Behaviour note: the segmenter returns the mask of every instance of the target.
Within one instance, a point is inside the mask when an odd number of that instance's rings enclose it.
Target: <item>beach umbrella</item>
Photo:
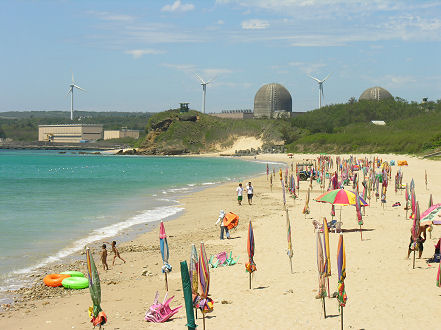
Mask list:
[[[415,217],[416,209],[416,198],[415,191],[411,189],[411,213],[410,218],[414,219],[413,218]]]
[[[172,269],[171,265],[168,263],[169,255],[169,249],[167,239],[163,222],[161,220],[160,227],[160,231],[159,235],[160,243],[160,248],[163,262],[162,271],[164,273],[165,277],[165,283],[166,291],[168,291],[168,284],[167,275]]]
[[[421,214],[421,222],[426,221],[431,221],[436,225],[440,225],[441,223],[441,203],[439,203],[433,205]]]
[[[323,243],[325,258],[324,271],[328,281],[328,297],[330,296],[329,287],[329,278],[331,275],[331,266],[330,257],[329,236],[329,230],[326,218],[324,216],[323,221],[323,237],[324,245]]]
[[[191,250],[190,261],[190,265],[189,274],[191,282],[191,286],[193,301],[195,301],[195,299],[198,295],[198,280],[199,282],[198,273],[198,257],[197,250],[195,244],[192,244]],[[197,309],[196,311],[196,319],[197,317]]]
[[[107,322],[107,318],[106,314],[102,310],[100,305],[101,301],[101,291],[99,275],[89,248],[86,248],[86,255],[88,274],[89,285],[89,289],[93,305],[91,313],[91,321],[94,327],[99,326],[99,328]]]
[[[326,192],[315,199],[318,202],[322,202],[331,204],[336,205],[340,205],[344,206],[349,205],[356,205],[356,193],[343,189],[335,189],[330,191]],[[368,206],[368,203],[359,195],[360,201],[360,206]]]
[[[360,229],[361,241],[362,239],[362,231],[361,227],[363,224],[362,216],[361,211],[360,201],[360,197],[358,193],[358,189],[357,188],[356,197],[356,211],[358,223],[359,227],[360,225]]]
[[[285,208],[286,206],[286,197],[285,186],[283,180],[281,180],[282,191],[283,195],[283,204]]]
[[[186,309],[187,323],[188,330],[192,330],[196,329],[195,319],[194,315],[193,306],[192,292],[192,288],[191,277],[190,279],[187,263],[186,261],[180,262],[182,284],[184,296],[184,300]]]
[[[343,308],[345,307],[347,300],[347,296],[346,294],[344,281],[346,277],[346,264],[345,247],[343,239],[343,234],[340,234],[337,251],[337,259],[338,277],[337,300],[338,300],[341,319],[341,329],[343,329]]]
[[[310,213],[309,203],[310,197],[310,190],[312,189],[308,188],[307,194],[306,196],[305,205],[302,213],[306,215],[305,216]]]
[[[249,287],[251,290],[251,274],[255,271],[257,270],[256,266],[253,259],[254,257],[254,248],[255,250],[254,235],[252,226],[252,222],[250,220],[249,225],[248,232],[247,249],[249,260],[245,265],[246,270],[249,274]]]
[[[319,230],[318,232],[317,230],[316,237],[316,246],[317,260],[317,264],[319,279],[319,286],[318,293],[316,298],[318,298],[322,299],[322,301],[324,316],[326,319],[325,295],[326,297],[325,280],[325,275],[326,277],[325,268],[325,259],[323,253],[323,248]]]
[[[205,330],[205,314],[211,312],[213,309],[213,300],[208,297],[210,282],[209,264],[206,253],[204,243],[201,243],[198,266],[199,286],[199,296],[197,300],[197,306],[201,311],[203,315],[203,327]]]
[[[292,274],[292,262],[293,252],[291,236],[291,228],[290,221],[288,213],[288,209],[286,209],[286,216],[287,230],[287,234],[288,248],[287,252],[290,262],[290,266],[291,272]]]
[[[408,187],[407,183],[406,182],[405,193],[405,202],[406,202],[405,206],[406,214],[406,218],[407,220],[407,215],[408,211],[407,213],[409,206],[409,201],[410,199]]]
[[[415,187],[415,183],[413,177],[411,180],[410,186],[410,190],[411,192],[414,191]]]
[[[413,270],[415,267],[415,252],[418,247],[418,244],[417,244],[420,233],[420,213],[419,204],[420,203],[416,202],[415,214],[411,231],[412,233],[413,243]]]

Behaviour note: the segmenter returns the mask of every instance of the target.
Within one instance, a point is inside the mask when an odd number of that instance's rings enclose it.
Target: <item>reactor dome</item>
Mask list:
[[[276,83],[271,83],[262,86],[257,92],[254,99],[254,118],[260,118],[264,117],[268,118],[283,117],[290,117],[292,110],[292,100],[291,96],[289,92],[285,87],[280,84]]]
[[[360,95],[359,100],[373,100],[380,101],[389,99],[393,99],[393,97],[390,92],[385,89],[381,87],[375,86],[377,87],[372,87],[367,89]]]

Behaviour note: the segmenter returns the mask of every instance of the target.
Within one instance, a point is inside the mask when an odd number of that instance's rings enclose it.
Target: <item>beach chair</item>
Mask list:
[[[312,223],[314,227],[314,231],[315,233],[318,229],[321,232],[323,232],[323,225],[318,222],[317,220],[313,220]]]
[[[335,229],[335,226],[337,222],[337,220],[333,219],[335,220],[330,221],[328,224],[328,226],[329,230],[333,231],[331,230]]]
[[[180,306],[172,310],[169,305],[174,296],[166,300],[168,293],[166,293],[162,304],[158,302],[159,296],[159,292],[157,291],[153,305],[148,310],[145,315],[145,319],[147,322],[162,323],[166,321],[179,311],[182,306]]]

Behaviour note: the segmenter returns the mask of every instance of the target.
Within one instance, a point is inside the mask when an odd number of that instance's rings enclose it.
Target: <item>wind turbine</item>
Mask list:
[[[207,85],[212,82],[213,82],[216,77],[208,81],[204,81],[200,76],[195,73],[194,73],[197,78],[201,81],[202,91],[203,89],[202,98],[202,113],[204,113],[205,115],[206,91]]]
[[[76,88],[83,91],[87,91],[82,88],[76,85],[75,85],[74,81],[74,77],[72,72],[72,84],[71,82],[69,90],[67,94],[68,96],[70,92],[71,94],[71,120],[73,120],[74,102],[74,88]]]
[[[329,74],[322,80],[320,80],[317,78],[310,76],[309,77],[317,82],[319,86],[319,109],[321,108],[322,104],[322,98],[324,99],[323,87],[323,83],[329,78],[330,74]]]

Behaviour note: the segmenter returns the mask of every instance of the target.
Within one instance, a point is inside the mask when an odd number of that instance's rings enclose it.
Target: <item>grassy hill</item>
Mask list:
[[[417,154],[426,153],[441,147],[441,102],[431,102],[424,104],[420,104],[413,102],[409,103],[401,99],[380,102],[372,101],[366,101],[334,105],[309,112],[304,115],[292,119],[291,124],[293,128],[300,128],[304,130],[304,134],[297,139],[292,141],[288,144],[287,149],[292,152],[365,152],[369,153],[388,152]],[[370,120],[384,120],[387,126],[374,126]]]
[[[269,145],[280,141],[284,141],[289,137],[293,135],[299,134],[299,130],[291,127],[289,121],[278,120],[260,119],[239,120],[220,118],[194,111],[190,111],[186,113],[179,113],[179,110],[170,110],[156,114],[150,118],[147,128],[148,133],[145,140],[140,146],[147,153],[175,153],[212,151],[218,146],[227,147],[233,144],[235,137],[240,136],[250,136],[263,139],[264,143]]]

